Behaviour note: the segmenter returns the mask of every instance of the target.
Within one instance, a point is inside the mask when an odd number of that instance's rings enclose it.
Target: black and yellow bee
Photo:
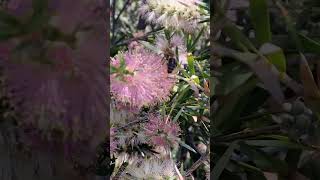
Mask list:
[[[167,60],[168,71],[167,69],[168,73],[172,73],[177,66],[177,60],[175,58],[171,57],[170,56]]]
[[[167,47],[164,51],[163,49],[164,59],[166,61],[167,65],[167,72],[169,73],[173,73],[173,72],[176,68],[178,65],[177,59],[175,58],[173,57],[175,57],[175,53],[171,50],[172,49],[168,47],[168,49]]]

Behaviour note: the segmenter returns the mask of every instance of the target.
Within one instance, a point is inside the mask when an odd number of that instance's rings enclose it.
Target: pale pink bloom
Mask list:
[[[146,3],[141,6],[140,11],[143,17],[149,22],[154,24],[158,24],[167,28],[171,28],[181,30],[188,32],[192,32],[196,29],[201,18],[199,4],[201,4],[201,1],[195,0],[146,0]]]
[[[149,179],[159,180],[168,179],[176,179],[177,177],[176,173],[175,172],[175,166],[174,161],[170,159],[163,159],[165,158],[160,159],[156,158],[152,157],[154,158],[144,159],[138,159],[131,162],[124,171],[122,175],[121,179],[128,180],[132,180],[132,179],[136,180]]]
[[[155,146],[163,146],[167,148],[173,146],[171,145],[176,145],[179,138],[180,132],[181,131],[178,123],[169,120],[158,115],[150,114],[149,117],[149,121],[146,123],[144,128],[146,136],[151,139],[150,140],[151,144]]]
[[[169,77],[167,71],[167,66],[161,56],[146,50],[141,49],[137,50],[130,50],[124,53],[120,53],[111,60],[111,65],[118,68],[122,57],[124,61],[126,69],[131,73],[127,74],[122,74],[116,73],[111,75],[111,93],[114,97],[117,102],[127,105],[131,107],[140,108],[143,106],[149,106],[167,100],[170,95],[170,92],[174,84],[174,80]]]

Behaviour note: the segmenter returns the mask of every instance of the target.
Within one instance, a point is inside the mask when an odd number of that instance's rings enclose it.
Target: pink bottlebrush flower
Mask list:
[[[55,39],[48,36],[47,29],[36,29],[28,34],[10,39],[4,42],[0,42],[0,66],[3,70],[5,78],[5,89],[11,100],[16,110],[22,116],[22,120],[21,124],[27,124],[43,130],[58,129],[64,132],[64,138],[73,141],[88,139],[93,140],[89,143],[96,144],[104,137],[106,130],[106,111],[108,107],[105,101],[105,79],[107,76],[105,69],[107,61],[105,62],[107,45],[105,37],[106,29],[105,19],[101,11],[104,7],[99,0],[93,1],[81,0],[76,2],[69,0],[63,0],[57,1],[49,0],[50,16],[50,25],[49,29],[53,26],[58,32],[59,37]],[[17,14],[12,13],[18,17],[26,15]],[[19,3],[16,7],[23,8]],[[25,6],[26,10],[28,10],[30,6]],[[10,8],[7,12],[13,12]],[[28,0],[20,2],[30,2]],[[70,6],[71,2],[74,6]]]
[[[157,146],[170,147],[173,145],[177,144],[178,137],[180,134],[180,130],[181,132],[179,125],[175,122],[169,120],[165,120],[168,118],[162,118],[162,117],[151,114],[149,116],[149,121],[145,124],[145,128],[144,126],[146,136],[150,138],[151,142],[152,145]]]
[[[126,52],[117,54],[118,55],[111,59],[111,64],[113,67],[120,68],[122,61],[125,65],[125,69],[126,73],[115,73],[111,75],[111,92],[117,101],[123,104],[127,104],[131,107],[141,108],[142,106],[146,106],[153,105],[159,102],[166,100],[169,96],[172,88],[174,84],[174,80],[169,77],[167,71],[167,65],[163,61],[161,57],[156,54],[146,50],[141,49],[137,50],[130,50]]]

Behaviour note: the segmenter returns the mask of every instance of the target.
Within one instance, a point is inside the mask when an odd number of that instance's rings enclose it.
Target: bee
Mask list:
[[[167,69],[168,73],[172,73],[177,66],[177,60],[175,58],[171,57],[170,56],[167,60],[168,71]]]
[[[173,51],[169,48],[168,48],[163,51],[164,55],[164,60],[166,61],[167,65],[167,72],[169,73],[173,73],[173,72],[176,68],[178,65],[177,59],[173,57],[175,56]]]

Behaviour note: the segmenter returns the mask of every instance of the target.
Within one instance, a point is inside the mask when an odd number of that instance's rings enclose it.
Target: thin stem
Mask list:
[[[112,7],[112,40],[111,41],[112,43],[115,37],[114,35],[116,24],[116,20],[115,16],[116,6],[116,1],[118,0],[113,0]]]
[[[120,11],[116,18],[115,17],[115,21],[116,23],[119,19],[121,15],[126,9],[126,8],[129,4],[131,0],[127,0],[123,7]]]

